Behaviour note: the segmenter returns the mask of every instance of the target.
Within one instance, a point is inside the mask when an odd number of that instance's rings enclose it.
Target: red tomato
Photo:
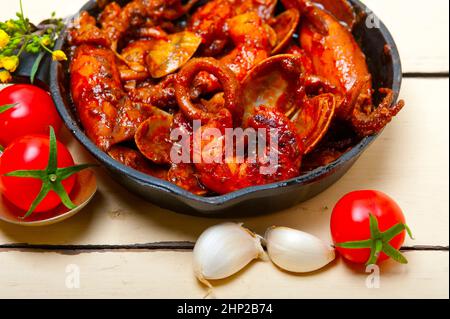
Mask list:
[[[405,218],[400,207],[396,203],[396,202],[384,193],[377,191],[368,190],[353,192],[345,196],[338,202],[333,211],[331,219],[331,232],[335,244],[359,241],[363,241],[371,239],[370,223],[369,214],[373,215],[377,218],[379,225],[379,231],[384,232],[390,229],[394,226],[400,223],[405,225]],[[367,263],[370,257],[371,249],[352,249],[336,247],[340,254],[346,259],[352,262],[359,263]],[[406,231],[403,231],[389,242],[391,246],[397,250],[401,248],[405,240]],[[381,253],[377,263],[380,263],[390,258],[385,253]]]
[[[0,145],[7,146],[19,137],[32,134],[47,134],[51,125],[57,133],[61,129],[62,123],[51,97],[47,92],[33,85],[20,84],[10,86],[0,91],[0,106],[14,104],[18,105],[0,114]]]
[[[42,185],[42,181],[38,179],[30,178],[7,177],[2,175],[20,170],[43,170],[47,167],[49,159],[49,137],[44,135],[29,135],[16,140],[5,149],[3,154],[0,158],[0,189],[6,199],[22,210],[27,211],[41,190]],[[61,204],[61,200],[55,192],[51,191],[37,207],[34,213],[46,212],[55,208]],[[73,166],[74,162],[72,157],[67,148],[61,143],[57,141],[57,164],[58,168],[63,168]],[[73,190],[76,180],[76,176],[74,175],[61,182],[68,195]]]

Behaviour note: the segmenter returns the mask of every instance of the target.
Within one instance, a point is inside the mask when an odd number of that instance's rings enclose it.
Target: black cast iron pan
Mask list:
[[[85,134],[78,120],[71,100],[67,69],[68,65],[55,62],[46,61],[37,76],[38,80],[49,87],[58,110],[65,124],[75,137],[110,173],[113,178],[128,190],[159,206],[184,214],[211,217],[233,217],[260,214],[286,209],[309,199],[321,193],[340,179],[353,165],[363,153],[378,136],[372,136],[365,138],[336,161],[328,165],[314,170],[297,178],[274,184],[244,189],[227,195],[207,198],[194,195],[170,183],[144,174],[123,165],[113,159],[96,147]],[[397,95],[400,90],[402,79],[402,70],[399,54],[395,43],[390,33],[381,21],[377,26],[373,23],[366,23],[365,15],[370,15],[370,21],[376,21],[376,16],[363,4],[357,0],[350,0],[356,11],[362,18],[355,27],[354,34],[367,57],[369,66],[372,73],[375,88],[382,87],[392,88]],[[80,11],[86,10],[95,16],[100,12],[96,1],[91,0]],[[65,34],[56,43],[56,49],[65,49],[67,44]],[[31,58],[27,65],[26,61],[18,72],[26,75],[32,64]],[[391,49],[386,56],[386,45]],[[117,1],[122,4],[129,1]]]

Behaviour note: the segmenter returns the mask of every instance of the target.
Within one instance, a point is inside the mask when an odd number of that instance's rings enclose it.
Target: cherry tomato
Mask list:
[[[22,136],[33,134],[47,134],[51,125],[57,133],[60,130],[62,123],[51,97],[47,92],[33,85],[18,84],[7,87],[0,91],[0,106],[17,104],[12,108],[0,113],[0,145],[6,147],[16,139]]]
[[[367,263],[371,257],[372,248],[365,248],[353,249],[338,247],[339,244],[353,242],[359,242],[378,239],[373,237],[371,230],[371,214],[378,222],[378,226],[381,233],[391,229],[398,224],[405,226],[399,229],[398,235],[388,242],[397,252],[397,256],[401,255],[398,251],[402,246],[404,242],[407,228],[404,216],[401,209],[392,198],[382,192],[370,190],[352,192],[345,196],[338,202],[333,211],[331,219],[331,232],[336,248],[345,259],[355,263]],[[384,249],[382,249],[376,263],[380,263],[390,258],[386,254]],[[391,247],[384,246],[389,249],[393,255]],[[384,238],[377,238],[382,242]],[[400,256],[398,261],[402,262]]]
[[[46,170],[49,161],[50,147],[50,141],[48,136],[42,135],[29,135],[16,140],[5,149],[3,154],[0,158],[0,189],[4,197],[20,209],[27,211],[40,192],[43,184],[42,180],[33,178],[8,177],[3,175],[11,172],[28,170]],[[58,207],[61,203],[61,199],[54,191],[50,191],[47,195],[34,211],[36,213],[46,212]],[[64,168],[74,166],[74,161],[68,149],[61,143],[57,141],[57,168]],[[74,175],[62,181],[62,184],[68,195],[73,190],[76,180],[76,176]]]

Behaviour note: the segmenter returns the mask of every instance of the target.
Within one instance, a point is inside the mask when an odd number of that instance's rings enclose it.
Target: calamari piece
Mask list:
[[[78,45],[87,44],[98,45],[106,47],[110,47],[111,43],[107,33],[97,27],[96,19],[84,11],[76,21],[73,24],[69,30],[68,40],[71,45],[80,46]]]
[[[170,156],[173,145],[172,141],[170,139],[171,128],[173,120],[173,116],[160,110],[160,113],[152,116],[142,123],[136,132],[135,139],[136,144],[141,153],[148,159],[157,164],[171,164],[171,160]]]
[[[70,67],[71,79],[71,89],[73,100],[77,109],[80,119],[87,134],[102,150],[107,151],[114,145],[133,138],[137,128],[153,111],[153,107],[140,103],[133,103],[123,90],[115,55],[110,49],[87,45],[82,45],[76,48]]]
[[[168,33],[159,26],[144,26],[130,32],[129,33],[130,36],[133,36],[139,39],[143,38],[152,39],[167,40],[168,36],[169,36]]]
[[[224,145],[225,141],[223,137],[202,140],[201,151],[202,158],[217,158],[223,160],[210,163],[205,161],[194,164],[200,175],[201,182],[209,189],[219,194],[225,194],[248,187],[268,184],[293,178],[299,175],[302,158],[302,143],[294,125],[285,115],[270,108],[259,107],[249,119],[249,127],[256,130],[265,129],[267,133],[265,137],[267,143],[264,147],[264,154],[259,154],[253,159],[249,157],[241,158],[235,157],[227,159]],[[201,128],[202,134],[212,128],[217,129],[222,132],[232,124],[231,115],[228,110],[224,109],[212,120]],[[276,149],[269,143],[273,129],[280,133]],[[274,156],[278,157],[276,161],[270,161]],[[215,154],[221,149],[222,153]]]
[[[203,38],[201,51],[204,56],[217,56],[223,52],[229,42],[229,29],[228,20],[240,15],[251,13],[255,13],[264,23],[268,23],[271,18],[278,0],[214,0],[207,3],[196,11],[190,19],[188,25],[188,29]],[[259,29],[255,24],[252,31],[256,33]]]
[[[371,98],[370,96],[366,102],[358,102],[357,105],[358,109],[354,113],[351,122],[358,134],[362,136],[368,136],[379,133],[402,109],[406,103],[402,100],[393,106],[394,100],[394,93],[391,89],[381,88],[378,92],[385,96],[379,106],[373,109]]]
[[[205,108],[207,110],[213,113],[217,113],[226,106],[225,105],[224,93],[222,92],[214,95],[211,99],[207,100],[203,99],[202,98],[201,103]]]
[[[314,0],[314,2],[320,4],[323,8],[331,13],[338,20],[342,23],[345,23],[346,27],[351,31],[357,20],[356,14],[351,3],[347,0]]]
[[[270,56],[270,54],[272,47],[270,40],[270,35],[264,27],[264,21],[254,12],[249,12],[237,16],[227,21],[230,37],[235,46],[234,50],[219,60],[234,72],[239,81],[243,80],[247,74],[251,69]]]
[[[260,18],[266,22],[272,18],[277,2],[277,0],[240,0],[236,6],[236,14],[238,15],[250,12],[256,12]]]
[[[222,52],[229,41],[229,39],[226,33],[226,21],[235,15],[233,6],[236,1],[232,0],[214,0],[207,3],[196,11],[189,20],[188,26],[188,30],[193,32],[202,38],[202,46],[201,50],[203,55],[210,56],[215,56]]]
[[[224,107],[231,112],[236,123],[240,122],[242,118],[242,109],[238,99],[240,90],[240,86],[233,72],[228,68],[218,61],[212,58],[200,58],[192,60],[182,68],[178,75],[175,87],[177,100],[180,108],[186,117],[192,120],[200,120],[206,122],[215,117],[217,115],[200,104],[194,104],[191,99],[191,90],[192,84],[196,77],[201,72],[208,72],[215,76],[221,84],[223,89],[225,102]]]
[[[151,165],[147,159],[143,155],[137,151],[126,147],[120,146],[114,146],[108,151],[108,155],[117,161],[123,164],[136,170],[151,176],[165,180],[167,179],[168,172],[166,168],[159,166]]]
[[[152,47],[148,50],[146,58],[149,72],[153,78],[161,78],[176,71],[188,62],[196,52],[201,43],[202,39],[193,33],[188,31],[184,31],[176,34],[169,35],[167,40],[154,40]]]
[[[264,23],[257,13],[252,11],[247,13],[236,16],[231,19],[227,20],[228,32],[230,38],[234,44],[234,48],[227,54],[219,59],[220,63],[229,68],[235,75],[238,81],[242,81],[246,76],[250,70],[269,57],[272,50],[271,36],[270,27]],[[193,85],[196,92],[203,93],[216,93],[220,88],[220,83],[214,75],[206,72],[203,72],[198,75]]]
[[[119,41],[130,28],[136,28],[142,26],[148,19],[152,19],[156,21],[165,20],[175,20],[186,14],[198,0],[191,0],[187,3],[183,5],[182,0],[133,0],[122,8],[115,2],[109,3],[104,9],[99,19],[103,29],[109,36],[112,42],[112,49],[116,50]]]
[[[128,93],[131,99],[135,102],[149,104],[159,108],[164,109],[171,107],[176,107],[178,106],[175,94],[175,85],[177,76],[175,74],[171,74],[166,77],[160,81],[156,83],[152,82],[148,82],[144,83],[140,86],[129,90]]]
[[[277,43],[276,47],[272,51],[272,56],[281,53],[289,44],[294,34],[297,29],[300,19],[300,14],[298,10],[293,8],[284,12],[275,18],[271,25],[276,33],[277,37]]]
[[[193,165],[181,163],[182,164],[173,164],[168,173],[168,181],[196,195],[201,196],[206,195],[208,191],[206,189],[200,182],[200,178]]]
[[[102,12],[99,16],[99,21],[103,31],[107,34],[113,45],[114,51],[117,47],[117,43],[120,39],[129,26],[129,19],[124,19],[122,9],[119,4],[115,2],[112,2],[105,6]]]
[[[348,0],[280,0],[287,9],[294,8],[298,9],[300,11],[306,7],[314,3],[326,10],[330,13],[338,20],[345,25],[348,30],[352,30],[353,27],[357,21],[356,13],[351,4]]]
[[[369,71],[365,55],[350,32],[335,18],[330,14],[313,5],[308,5],[303,10],[306,21],[301,28],[301,42],[304,49],[312,58],[315,73],[328,81],[337,88],[341,95],[340,102],[337,106],[336,115],[341,119],[353,124],[354,128],[361,137],[376,133],[383,129],[404,106],[403,100],[393,106],[393,93],[386,89],[381,89],[388,94],[379,106],[373,105],[372,96],[372,77]]]
[[[306,52],[306,51],[301,48],[292,40],[291,41],[286,48],[283,53],[284,54],[296,55],[300,57],[301,57],[304,70],[305,74],[313,74],[314,71],[312,62],[311,58]]]

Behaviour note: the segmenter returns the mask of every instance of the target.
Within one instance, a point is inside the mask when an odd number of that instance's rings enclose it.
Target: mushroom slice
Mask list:
[[[176,71],[188,62],[196,52],[202,41],[202,38],[189,31],[184,31],[177,33],[168,36],[167,40],[163,39],[157,40],[153,43],[152,49],[148,52],[147,59],[147,63],[150,74],[154,78],[161,78]]]

